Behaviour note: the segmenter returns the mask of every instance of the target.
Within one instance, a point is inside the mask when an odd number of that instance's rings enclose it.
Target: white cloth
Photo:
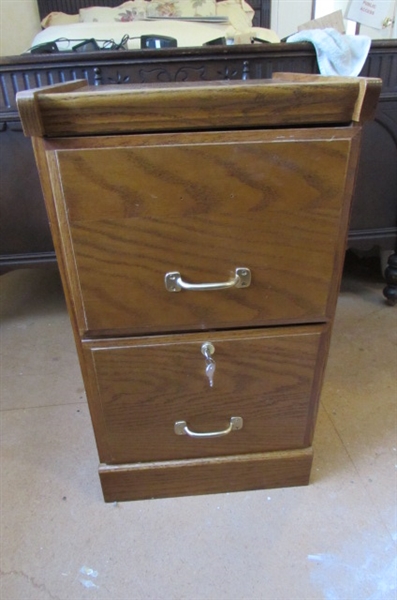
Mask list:
[[[310,42],[314,45],[320,72],[323,75],[331,76],[335,75],[344,76],[358,76],[364,64],[370,48],[371,40],[368,36],[360,35],[345,35],[332,28],[319,29],[303,30],[288,37],[287,43],[300,42]]]

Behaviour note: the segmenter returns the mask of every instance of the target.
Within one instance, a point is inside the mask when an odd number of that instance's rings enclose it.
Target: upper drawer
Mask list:
[[[51,159],[58,218],[64,224],[63,235],[64,252],[73,288],[78,291],[76,299],[79,331],[133,333],[255,326],[273,323],[320,321],[332,314],[344,245],[353,175],[349,162],[355,129],[283,130],[272,132],[236,132],[139,136],[88,141],[92,148],[84,148],[81,141],[60,142]],[[165,280],[166,273],[179,272],[184,281],[195,284],[224,282],[232,279],[236,268],[250,269],[252,278],[250,287],[203,291],[167,292]]]

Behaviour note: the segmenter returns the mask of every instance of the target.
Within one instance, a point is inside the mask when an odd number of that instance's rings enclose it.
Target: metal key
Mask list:
[[[205,358],[206,366],[205,373],[209,380],[210,387],[213,387],[214,381],[214,375],[216,367],[215,361],[212,357],[215,351],[213,344],[209,342],[205,342],[201,347],[201,351]]]

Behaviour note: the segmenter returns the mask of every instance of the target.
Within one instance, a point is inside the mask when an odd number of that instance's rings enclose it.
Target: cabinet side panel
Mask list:
[[[57,170],[53,162],[53,155],[46,150],[46,142],[40,138],[32,138],[33,147],[50,226],[68,311],[70,319],[88,401],[97,446],[102,448],[102,460],[106,460],[109,454],[106,448],[103,419],[101,412],[94,403],[90,401],[94,396],[94,383],[90,376],[86,360],[84,356],[78,326],[79,300],[80,296],[73,281],[73,272],[69,269],[68,247],[64,230],[62,229],[64,221],[57,213],[57,208],[53,198],[56,192]]]

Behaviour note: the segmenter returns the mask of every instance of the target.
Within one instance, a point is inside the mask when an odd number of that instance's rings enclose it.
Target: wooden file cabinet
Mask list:
[[[380,80],[279,75],[269,81],[182,84],[92,88],[81,82],[21,93],[17,98],[25,132],[32,137],[86,388],[101,463],[99,469],[105,500],[111,501],[307,484],[310,476],[313,433],[343,261],[348,220],[362,122],[372,116],[380,89]]]

